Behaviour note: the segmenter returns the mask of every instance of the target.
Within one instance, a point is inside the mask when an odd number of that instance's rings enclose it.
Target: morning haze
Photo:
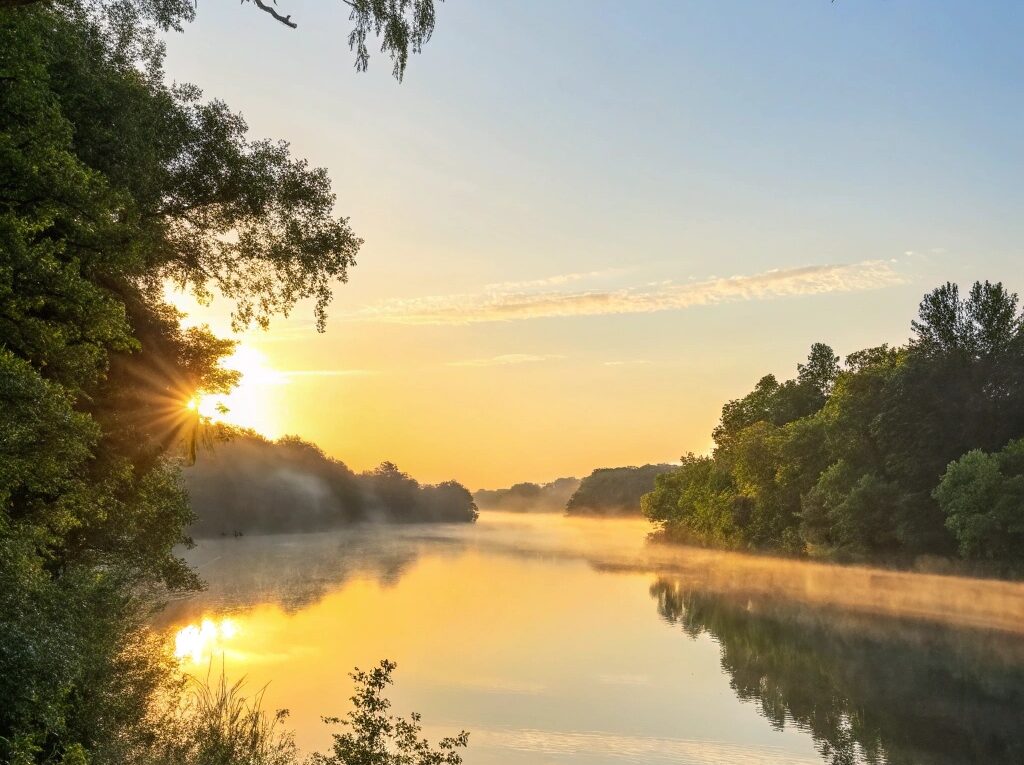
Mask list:
[[[346,0],[0,0],[0,763],[41,765],[1021,765],[1024,755],[1024,312],[1022,302],[1024,9],[1016,2],[876,1]]]

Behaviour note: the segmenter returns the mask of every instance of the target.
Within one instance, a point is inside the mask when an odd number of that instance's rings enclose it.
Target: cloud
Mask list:
[[[487,358],[448,362],[448,366],[475,367],[500,366],[544,361],[552,359],[563,358],[559,355],[515,354],[506,354]]]
[[[809,295],[865,291],[902,284],[907,280],[888,261],[872,260],[851,264],[824,265],[766,271],[758,274],[709,279],[684,283],[664,282],[611,290],[565,291],[548,290],[530,291],[490,292],[389,300],[369,306],[348,315],[348,319],[410,324],[454,325],[553,317],[648,313],[725,303]]]
[[[651,361],[644,359],[634,359],[630,360],[611,360],[603,362],[603,366],[626,366],[651,364]]]
[[[601,270],[563,274],[531,280],[521,281],[510,281],[484,285],[484,291],[501,291],[518,290],[554,286],[591,279],[601,278],[625,273],[628,269],[620,268],[610,268]]]

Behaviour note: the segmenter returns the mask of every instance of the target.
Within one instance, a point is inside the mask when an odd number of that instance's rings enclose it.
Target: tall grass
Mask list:
[[[283,723],[288,714],[287,709],[270,713],[262,709],[266,685],[251,695],[246,693],[246,677],[229,684],[222,659],[219,673],[215,673],[212,658],[205,677],[188,676],[186,689],[161,738],[157,760],[162,765],[292,765],[300,761],[292,733],[284,728]]]
[[[350,697],[351,709],[342,717],[323,717],[325,723],[338,726],[330,751],[301,758],[291,732],[284,727],[287,710],[270,713],[262,708],[266,686],[249,695],[245,690],[245,678],[229,684],[223,659],[217,673],[212,659],[204,678],[190,675],[166,689],[169,703],[151,718],[147,740],[135,739],[131,749],[89,765],[124,764],[149,765],[462,765],[460,751],[468,745],[468,732],[441,739],[435,747],[423,737],[419,714],[412,713],[407,719],[391,714],[391,703],[384,692],[391,683],[395,663],[385,660],[368,672],[357,669],[350,674],[356,692]]]

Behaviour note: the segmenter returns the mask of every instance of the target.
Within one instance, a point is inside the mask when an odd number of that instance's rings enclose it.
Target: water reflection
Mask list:
[[[268,688],[266,704],[290,709],[300,747],[321,749],[329,738],[319,716],[345,713],[350,690],[345,675],[354,666],[370,666],[386,656],[399,662],[394,697],[397,712],[421,710],[436,727],[426,733],[435,738],[464,728],[473,732],[467,762],[477,765],[672,763],[877,763],[927,765],[1023,762],[1024,585],[833,567],[648,545],[645,523],[488,513],[476,524],[351,529],[337,532],[205,541],[188,554],[210,586],[196,598],[174,604],[161,618],[172,639],[179,634],[186,662],[224,655],[230,670]]]
[[[233,619],[223,618],[216,620],[205,618],[198,624],[189,624],[179,629],[174,636],[174,657],[183,662],[190,662],[194,665],[206,663],[215,656],[226,654],[229,642],[238,635],[238,627]]]
[[[793,724],[811,733],[824,759],[834,765],[865,763],[948,765],[967,763],[1024,763],[1024,648],[1018,639],[999,633],[951,630],[909,621],[883,620],[827,609],[815,609],[785,600],[763,596],[717,595],[695,589],[678,579],[660,578],[649,589],[661,616],[693,638],[710,635],[721,647],[721,665],[738,697],[756,703],[761,713],[779,729]]]
[[[258,605],[275,604],[287,612],[296,612],[313,604],[352,578],[373,581],[385,587],[394,586],[417,558],[431,537],[415,531],[418,527],[403,527],[392,534],[373,525],[340,532],[271,535],[204,540],[194,549],[184,552],[184,556],[200,573],[207,586],[199,595],[170,603],[159,618],[165,624],[199,619],[203,614],[241,611]],[[453,537],[446,545],[454,551],[461,545]],[[437,555],[445,546],[432,544],[431,549]]]

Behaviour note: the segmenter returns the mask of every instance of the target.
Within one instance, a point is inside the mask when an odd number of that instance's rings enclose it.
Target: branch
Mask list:
[[[276,9],[261,0],[253,0],[254,4],[260,9],[270,14],[274,19],[291,28],[297,28],[297,24],[291,21],[290,15],[284,16],[277,12]]]

